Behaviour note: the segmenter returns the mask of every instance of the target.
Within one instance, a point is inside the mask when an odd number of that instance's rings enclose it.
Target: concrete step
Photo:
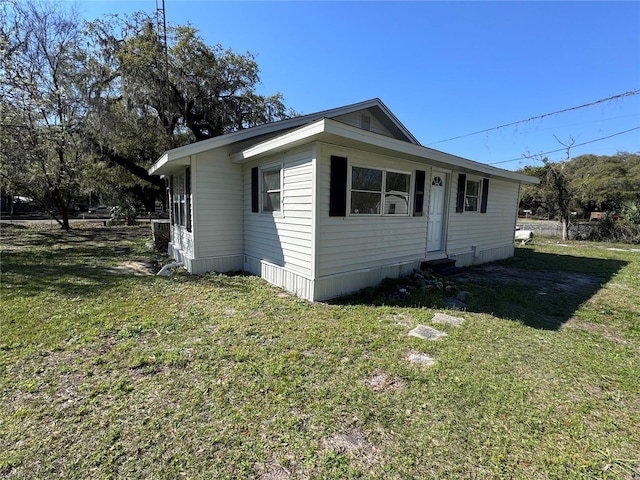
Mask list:
[[[464,269],[460,267],[455,267],[455,260],[446,258],[442,259],[421,262],[420,270],[424,270],[431,269],[435,275],[436,274],[443,276],[449,276],[456,275],[462,272]]]

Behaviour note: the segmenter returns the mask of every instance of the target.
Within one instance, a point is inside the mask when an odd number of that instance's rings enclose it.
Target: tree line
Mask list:
[[[89,22],[81,21],[77,12],[65,2],[29,0],[0,3],[0,181],[4,191],[31,197],[52,215],[64,229],[69,229],[69,206],[92,191],[96,196],[111,192],[132,195],[150,210],[166,190],[163,180],[147,175],[147,168],[167,149],[295,115],[294,111],[286,107],[281,94],[261,95],[255,91],[260,80],[258,66],[252,53],[240,54],[219,45],[207,45],[195,28],[187,25],[167,26],[166,37],[159,35],[154,16],[141,12],[123,16],[111,15]]]
[[[540,185],[524,185],[521,190],[520,208],[530,210],[536,215],[559,219],[563,226],[563,239],[567,238],[569,228],[572,222],[590,219],[593,212],[600,212],[608,219],[620,219],[634,225],[640,224],[640,153],[619,152],[612,156],[591,154],[581,155],[562,162],[551,162],[545,158],[540,166],[525,166],[520,172],[540,179]]]

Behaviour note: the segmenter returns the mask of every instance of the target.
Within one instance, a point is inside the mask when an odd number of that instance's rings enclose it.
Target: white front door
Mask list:
[[[445,221],[445,205],[446,183],[446,173],[433,171],[431,178],[429,200],[427,243],[427,252],[433,252],[443,250],[443,232]]]

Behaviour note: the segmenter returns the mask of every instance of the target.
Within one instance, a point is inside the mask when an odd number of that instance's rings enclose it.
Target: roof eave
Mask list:
[[[331,119],[324,118],[297,129],[252,146],[229,156],[234,163],[243,163],[285,150],[291,149],[295,146],[321,139],[325,136],[334,135],[357,142],[386,150],[390,152],[408,157],[415,161],[424,162],[436,162],[452,167],[456,167],[462,171],[479,172],[488,176],[493,176],[521,183],[534,184],[540,183],[537,178],[502,169],[452,155],[436,150],[356,128]]]
[[[162,175],[163,170],[167,170],[168,165],[191,155],[196,155],[215,148],[248,140],[252,138],[276,133],[280,131],[294,129],[327,117],[336,117],[365,109],[377,109],[382,112],[381,119],[388,119],[384,123],[388,123],[387,128],[404,137],[409,142],[419,146],[418,141],[411,133],[395,116],[378,97],[369,100],[306,115],[294,117],[276,122],[272,122],[223,135],[166,151],[148,170],[151,175]],[[181,165],[176,162],[176,166]]]

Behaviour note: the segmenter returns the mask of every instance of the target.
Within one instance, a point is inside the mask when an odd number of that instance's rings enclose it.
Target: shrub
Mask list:
[[[634,222],[628,218],[623,218],[614,222],[612,217],[608,215],[603,218],[598,223],[594,223],[588,236],[588,240],[619,242],[633,244],[640,244],[640,224]]]

